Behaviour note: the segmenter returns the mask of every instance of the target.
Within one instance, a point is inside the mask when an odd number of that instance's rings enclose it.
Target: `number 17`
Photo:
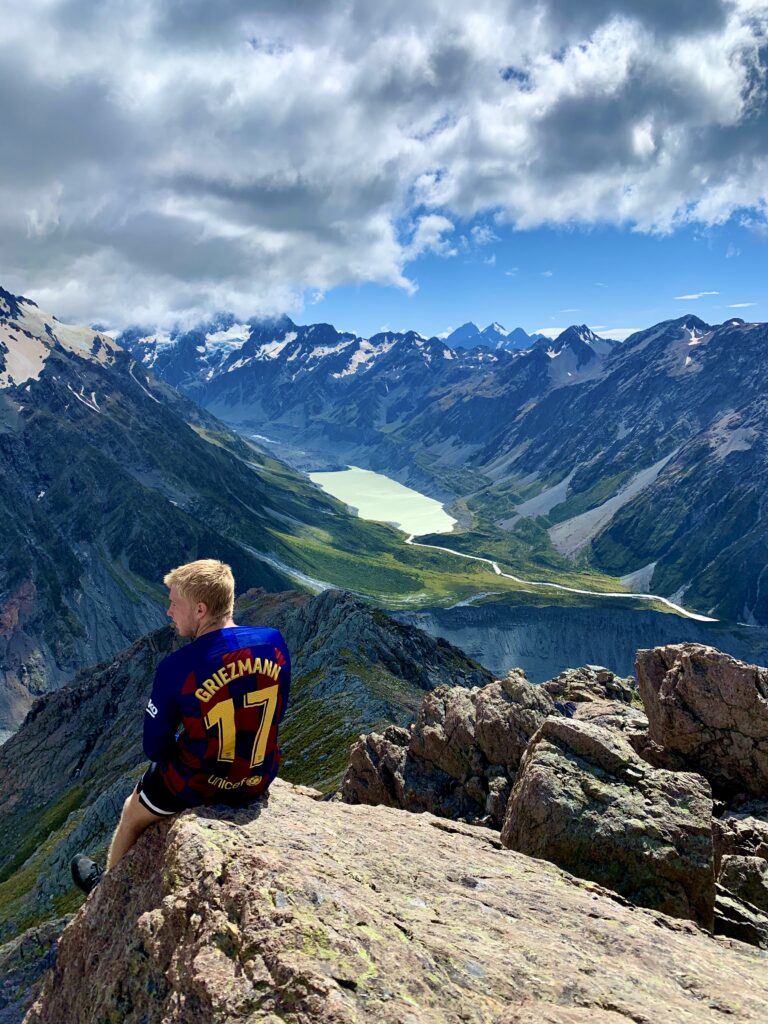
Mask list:
[[[255,768],[264,761],[269,734],[277,706],[280,685],[276,684],[261,690],[245,693],[244,708],[257,706],[265,708],[254,741],[251,759],[251,768]],[[219,751],[217,759],[226,762],[234,762],[236,733],[234,701],[230,698],[217,704],[204,719],[207,730],[218,726]]]

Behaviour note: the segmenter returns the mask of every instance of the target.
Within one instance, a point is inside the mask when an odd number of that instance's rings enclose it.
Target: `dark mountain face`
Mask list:
[[[762,587],[762,571],[768,560],[768,537],[761,512],[768,483],[768,415],[763,383],[768,366],[766,325],[729,322],[715,328],[694,317],[684,317],[635,334],[607,360],[601,375],[574,388],[553,390],[520,418],[502,439],[479,454],[478,461],[498,459],[499,450],[525,449],[508,462],[508,472],[551,480],[572,474],[565,499],[549,512],[554,541],[571,554],[588,551],[599,568],[621,575],[651,564],[650,589],[719,617],[748,622],[768,623],[768,595]],[[617,507],[595,531],[587,520],[610,499]]]
[[[518,327],[509,332],[504,339],[497,342],[497,348],[503,348],[510,351],[530,348],[532,344],[542,336],[538,334],[528,335],[523,329]]]
[[[470,321],[464,324],[449,334],[445,339],[446,343],[453,348],[471,348],[481,343],[477,340],[481,332],[477,325]]]

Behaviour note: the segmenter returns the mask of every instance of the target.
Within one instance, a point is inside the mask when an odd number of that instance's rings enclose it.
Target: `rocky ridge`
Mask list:
[[[264,803],[240,812],[211,807],[151,828],[115,871],[106,876],[61,936],[57,960],[26,1020],[27,1024],[94,1024],[99,1021],[229,1024],[306,1024],[376,1022],[387,1024],[615,1024],[631,1019],[641,1024],[713,1024],[726,1018],[739,1024],[763,1022],[768,998],[764,954],[738,942],[714,939],[695,925],[620,902],[606,890],[546,863],[503,848],[494,831],[395,809],[324,802],[277,779]]]
[[[637,652],[639,685],[592,667],[567,672],[540,686],[532,686],[519,670],[484,688],[465,691],[443,687],[427,696],[413,725],[361,737],[353,748],[341,791],[346,801],[431,811],[499,829],[504,846],[551,861],[576,874],[604,885],[632,901],[768,948],[768,780],[759,773],[768,748],[768,697],[762,668],[745,665],[709,647],[686,644]]]

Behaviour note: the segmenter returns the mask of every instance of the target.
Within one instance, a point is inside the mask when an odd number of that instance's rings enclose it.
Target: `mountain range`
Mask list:
[[[522,328],[518,327],[510,331],[506,330],[500,323],[494,322],[481,330],[471,321],[464,324],[447,335],[444,340],[451,347],[458,348],[489,347],[496,350],[501,349],[512,351],[529,348],[535,341],[545,337],[539,334],[528,335]]]
[[[451,547],[514,561],[526,550],[551,568],[563,568],[562,559],[627,579],[626,586],[662,595],[711,616],[753,624],[768,622],[768,597],[763,574],[768,554],[762,510],[766,486],[766,326],[734,318],[715,326],[689,314],[637,332],[622,343],[597,337],[588,327],[574,325],[553,340],[539,338],[527,349],[453,348],[437,338],[425,339],[415,332],[378,334],[364,340],[322,324],[299,327],[287,319],[250,326],[247,339],[224,354],[212,344],[181,340],[159,353],[153,343],[117,339],[205,408],[240,431],[272,438],[282,456],[301,469],[348,463],[383,472],[443,500],[456,501],[473,528],[449,539]]]
[[[381,471],[450,503],[462,527],[434,543],[557,579],[584,579],[592,590],[634,589],[662,595],[706,615],[754,625],[768,623],[768,597],[763,583],[768,547],[762,511],[766,485],[765,326],[736,319],[712,326],[691,315],[658,324],[621,343],[600,338],[584,325],[570,327],[554,340],[539,338],[524,350],[456,348],[413,332],[383,333],[364,340],[326,324],[299,326],[287,318],[243,324],[226,315],[171,339],[136,329],[114,338],[94,328],[66,326],[25,298],[0,290],[0,505],[6,525],[0,551],[0,729],[16,728],[35,696],[66,681],[80,666],[104,659],[163,620],[163,571],[204,551],[234,565],[240,587],[345,586],[391,604],[446,604],[492,588],[530,602],[535,596],[474,562],[458,573],[455,559],[403,544],[393,530],[352,517],[296,470],[354,464]]]

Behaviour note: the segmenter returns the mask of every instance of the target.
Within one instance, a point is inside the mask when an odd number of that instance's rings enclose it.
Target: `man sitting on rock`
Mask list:
[[[180,637],[191,637],[194,641],[165,657],[158,666],[144,718],[143,749],[152,763],[142,776],[133,792],[127,799],[108,853],[107,870],[117,864],[148,826],[194,806],[215,803],[246,804],[263,795],[278,772],[282,754],[277,742],[278,728],[287,707],[290,685],[290,657],[283,637],[276,629],[239,626],[233,621],[234,581],[230,566],[211,558],[176,567],[163,578],[170,592],[168,613]],[[80,853],[71,860],[74,882],[87,893],[100,881],[102,869],[89,858]]]

